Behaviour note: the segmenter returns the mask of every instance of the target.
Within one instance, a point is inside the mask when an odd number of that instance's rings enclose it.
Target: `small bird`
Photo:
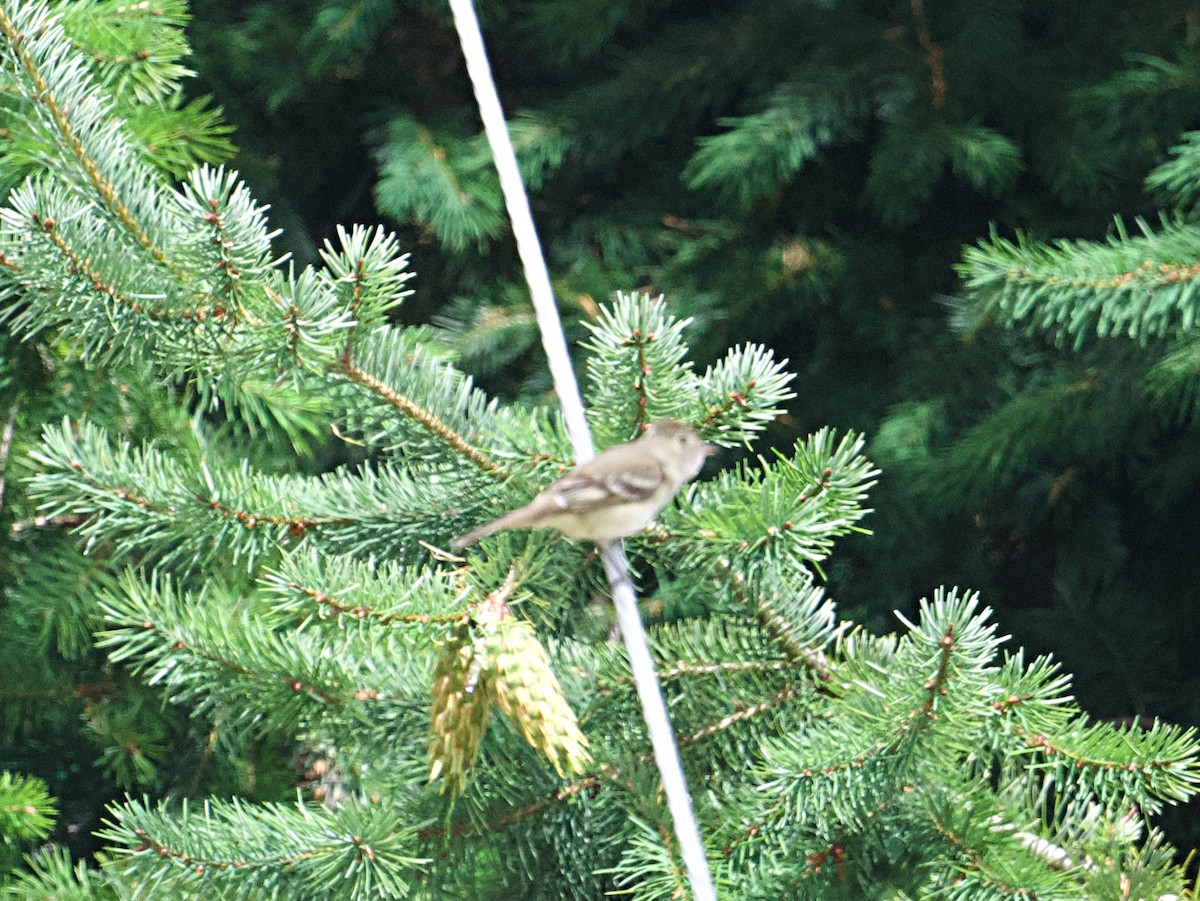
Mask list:
[[[694,479],[715,447],[704,443],[690,426],[672,419],[661,419],[649,424],[644,434],[633,441],[611,447],[548,486],[528,504],[479,527],[452,542],[460,549],[486,536],[505,529],[553,528],[572,538],[602,542],[630,535],[645,527],[684,483]]]

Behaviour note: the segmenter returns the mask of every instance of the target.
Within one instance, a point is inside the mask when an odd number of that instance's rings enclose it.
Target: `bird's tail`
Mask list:
[[[526,526],[530,515],[529,507],[523,507],[512,511],[496,519],[484,524],[456,539],[452,543],[455,548],[463,548],[487,536],[508,528],[521,528]]]

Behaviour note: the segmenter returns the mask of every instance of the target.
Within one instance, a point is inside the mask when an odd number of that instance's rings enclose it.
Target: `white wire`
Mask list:
[[[531,295],[544,349],[577,461],[585,462],[594,456],[594,449],[561,324],[553,296],[553,291],[501,105],[497,94],[473,5],[469,0],[449,0],[482,120],[491,149],[516,240],[517,247]]]
[[[542,251],[494,82],[472,0],[449,0],[482,120],[494,158],[550,368],[577,462],[583,463],[594,455],[593,445]],[[640,616],[626,558],[620,541],[603,545],[603,557],[631,667],[687,874],[695,901],[715,901],[716,895],[667,711]]]

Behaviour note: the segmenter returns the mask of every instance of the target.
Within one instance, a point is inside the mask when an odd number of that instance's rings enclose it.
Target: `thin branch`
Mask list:
[[[932,99],[932,104],[935,109],[939,109],[944,105],[947,94],[947,85],[944,66],[944,54],[941,46],[934,41],[930,33],[923,0],[911,0],[911,8],[916,25],[918,41],[925,52],[925,62],[930,71]]]
[[[436,623],[455,623],[463,620],[463,613],[457,612],[436,615],[427,613],[399,613],[382,610],[370,605],[357,604],[329,596],[316,587],[303,585],[295,581],[290,580],[286,583],[288,588],[310,599],[318,609],[326,611],[333,616],[346,615],[358,620],[369,620],[375,622],[426,626]]]
[[[96,295],[102,298],[107,298],[135,313],[156,319],[173,320],[185,319],[203,323],[210,314],[219,319],[225,311],[208,303],[194,309],[150,305],[125,297],[113,283],[105,281],[89,260],[79,255],[56,229],[55,220],[48,217],[44,218],[34,215],[34,223],[40,227],[50,242],[70,264],[69,270],[82,277]]]
[[[441,439],[480,469],[502,481],[508,478],[507,471],[447,424],[432,411],[421,406],[364,370],[352,360],[342,356],[332,368],[373,393]]]
[[[26,36],[20,31],[4,9],[0,6],[0,32],[10,44],[21,66],[35,88],[34,95],[47,111],[62,141],[79,164],[89,182],[99,195],[105,206],[113,212],[129,234],[137,240],[157,262],[167,266],[178,276],[181,272],[168,260],[164,251],[155,245],[146,231],[136,220],[118,196],[116,189],[110,180],[103,175],[97,162],[89,155],[70,122],[67,111],[58,101],[45,80],[36,62],[26,47]]]
[[[753,718],[780,704],[792,699],[800,693],[793,687],[787,687],[764,701],[737,711],[724,717],[716,722],[700,729],[688,736],[682,737],[679,742],[681,747],[689,747],[713,735],[724,731],[739,723]]]

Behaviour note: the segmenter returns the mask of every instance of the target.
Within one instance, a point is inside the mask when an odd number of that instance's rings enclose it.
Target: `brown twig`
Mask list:
[[[942,48],[933,39],[929,30],[923,0],[911,0],[912,13],[915,21],[918,41],[925,52],[925,63],[929,68],[931,77],[932,106],[939,110],[944,104],[947,94],[947,86],[944,68],[944,54]]]
[[[508,475],[504,468],[468,441],[433,412],[426,409],[384,383],[367,372],[351,359],[344,356],[332,366],[334,371],[341,373],[351,380],[367,389],[438,437],[484,472],[502,481],[507,479]]]

